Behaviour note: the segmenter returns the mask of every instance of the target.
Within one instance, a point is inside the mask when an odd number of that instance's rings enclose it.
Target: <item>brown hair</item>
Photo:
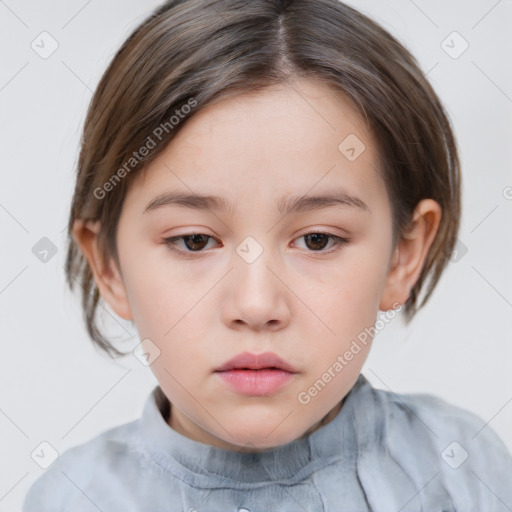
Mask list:
[[[117,263],[116,231],[122,204],[132,178],[164,149],[189,118],[206,106],[219,99],[285,82],[293,78],[306,77],[333,86],[351,100],[368,124],[376,142],[393,213],[393,234],[395,242],[407,226],[417,203],[424,198],[433,198],[442,207],[442,218],[437,235],[428,253],[424,267],[404,307],[405,320],[409,321],[430,296],[455,246],[460,214],[460,170],[455,140],[444,108],[412,55],[390,34],[366,16],[337,0],[171,0],[161,6],[136,28],[119,50],[103,75],[92,99],[85,122],[74,193],[68,225],[67,281],[71,289],[76,281],[82,285],[82,303],[87,330],[93,341],[113,357],[124,354],[112,346],[96,326],[96,313],[100,295],[87,261],[71,235],[75,219],[101,221],[101,231],[98,240],[104,263],[112,256]],[[421,288],[427,288],[422,303],[417,305]]]

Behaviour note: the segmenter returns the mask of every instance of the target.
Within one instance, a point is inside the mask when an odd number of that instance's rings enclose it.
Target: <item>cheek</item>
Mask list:
[[[169,371],[180,373],[190,366],[191,361],[200,361],[205,355],[204,344],[207,340],[208,331],[212,325],[212,315],[216,314],[211,305],[211,297],[205,292],[214,286],[218,272],[198,271],[200,264],[194,266],[194,272],[164,254],[152,254],[149,250],[143,255],[141,250],[140,255],[132,251],[130,261],[126,266],[127,283],[126,287],[136,326],[141,340],[149,338],[160,350],[160,356],[151,367],[165,366]]]
[[[134,243],[129,239],[124,239],[125,256],[122,263],[125,279],[125,285],[130,305],[140,336],[162,338],[179,320],[193,304],[194,299],[198,300],[201,290],[197,279],[191,277],[191,273],[168,254],[165,247],[147,243]]]
[[[185,344],[188,338],[201,335],[199,327],[205,322],[198,317],[201,313],[200,298],[204,294],[192,287],[187,287],[183,282],[168,276],[164,279],[161,275],[157,275],[155,280],[139,279],[131,287],[131,300],[134,319],[141,337],[151,338],[155,343],[165,349],[169,348],[179,341]]]
[[[131,279],[126,286],[131,308],[138,331],[141,338],[149,338],[153,340],[159,338],[172,327],[177,320],[175,318],[177,311],[177,294],[173,290],[171,286],[165,286],[156,268],[133,274]]]
[[[309,320],[313,314],[324,322],[323,330],[326,335],[341,340],[348,340],[375,322],[383,284],[385,278],[386,262],[384,258],[375,257],[376,254],[385,254],[385,250],[368,243],[360,243],[344,253],[338,259],[325,263],[314,262],[303,260],[297,268],[296,281],[298,283],[297,294],[310,310],[304,313]],[[323,326],[320,321],[318,325]]]
[[[371,257],[366,257],[363,251],[358,251],[357,256],[345,258],[342,263],[332,266],[328,280],[314,279],[313,273],[305,279],[298,295],[308,297],[307,305],[309,309],[298,315],[303,318],[298,321],[299,327],[304,334],[302,351],[309,362],[309,374],[305,382],[306,390],[319,379],[325,382],[333,382],[326,387],[327,391],[322,394],[323,400],[331,400],[333,405],[341,394],[345,394],[358,376],[371,348],[370,328],[374,325],[378,313],[379,295],[383,273],[382,266]],[[322,400],[316,400],[317,407],[322,404]]]

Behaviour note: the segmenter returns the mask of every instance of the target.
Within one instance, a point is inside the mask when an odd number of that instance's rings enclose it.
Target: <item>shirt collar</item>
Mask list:
[[[194,485],[206,487],[219,486],[219,478],[227,485],[239,485],[288,479],[300,480],[318,468],[326,465],[335,459],[345,458],[347,465],[355,465],[357,454],[354,448],[357,444],[354,422],[354,407],[361,407],[365,395],[371,392],[371,385],[361,373],[346,397],[341,409],[334,419],[308,435],[281,446],[260,452],[246,453],[219,448],[190,439],[171,428],[164,419],[169,403],[159,386],[155,387],[147,399],[137,429],[138,441],[146,452],[163,468]]]

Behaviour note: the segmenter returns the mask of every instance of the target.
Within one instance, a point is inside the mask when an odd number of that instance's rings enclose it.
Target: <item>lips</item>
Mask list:
[[[231,359],[216,369],[215,373],[228,388],[239,395],[243,395],[255,397],[263,397],[274,394],[289,384],[295,379],[298,372],[293,366],[285,361],[275,354],[270,352],[255,354],[244,352]]]
[[[215,372],[227,388],[239,395],[255,397],[264,397],[272,395],[289,384],[296,378],[297,370],[291,365],[272,352],[267,352],[260,354],[253,354],[246,352],[234,357],[215,370]]]
[[[292,373],[297,373],[297,370],[291,365],[272,352],[267,352],[259,354],[255,354],[244,352],[234,357],[215,370],[217,372],[223,372],[233,370],[249,369],[250,370],[274,369],[283,370]]]

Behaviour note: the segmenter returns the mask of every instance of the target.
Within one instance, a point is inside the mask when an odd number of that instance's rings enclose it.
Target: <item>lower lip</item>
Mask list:
[[[267,369],[258,370],[242,369],[235,369],[227,371],[217,372],[224,381],[235,391],[241,394],[256,396],[263,396],[271,394],[275,392],[287,384],[295,374],[293,373],[278,369]]]

